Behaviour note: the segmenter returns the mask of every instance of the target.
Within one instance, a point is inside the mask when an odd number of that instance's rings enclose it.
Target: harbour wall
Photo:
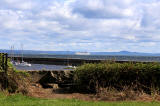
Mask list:
[[[109,61],[107,60],[89,60],[81,59],[67,58],[40,58],[28,57],[24,57],[23,56],[23,60],[32,64],[41,64],[56,65],[71,65],[76,66],[81,65],[85,63],[98,63],[106,61]],[[139,61],[121,61],[111,60],[119,63],[130,62],[136,63]],[[21,61],[22,59],[21,57],[14,57],[14,60],[18,61],[17,60]],[[142,62],[145,63],[149,63],[147,62]]]
[[[72,65],[76,66],[81,65],[85,63],[98,63],[102,61],[103,60],[89,60],[79,59],[75,59],[67,58],[69,59],[63,58],[38,58],[28,57],[24,57],[23,60],[26,62],[28,62],[34,64],[41,64],[56,65]],[[14,60],[17,61],[21,61],[22,59],[21,57],[14,57]]]

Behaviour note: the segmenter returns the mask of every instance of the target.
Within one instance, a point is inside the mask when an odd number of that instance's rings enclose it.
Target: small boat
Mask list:
[[[15,65],[18,66],[24,66],[31,67],[31,64],[30,64],[26,62],[22,61],[21,63],[16,62]]]
[[[19,66],[24,66],[31,67],[31,64],[28,63],[23,61],[23,45],[21,45],[22,49],[22,55],[21,53],[22,57],[22,61],[20,62],[18,62],[20,63],[16,65]]]
[[[24,66],[31,67],[32,65],[26,62],[22,61],[23,62],[17,61],[18,62],[14,61],[11,61],[11,65],[12,64],[16,66]]]
[[[12,58],[11,63],[12,64],[16,66],[24,66],[31,67],[32,65],[28,63],[23,61],[23,44],[22,47],[22,52],[21,56],[22,54],[22,58],[21,62],[17,60],[18,61],[14,61],[14,55],[13,53],[13,57],[10,58]],[[12,48],[13,50],[13,47]]]
[[[66,69],[76,69],[76,66],[70,66],[70,65],[65,68]]]

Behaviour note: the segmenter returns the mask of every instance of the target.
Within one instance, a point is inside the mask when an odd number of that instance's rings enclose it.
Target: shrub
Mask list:
[[[136,90],[143,90],[149,93],[151,92],[152,87],[159,89],[160,87],[160,64],[158,63],[123,63],[107,62],[103,63],[95,64],[85,64],[77,68],[74,73],[74,79],[75,83],[77,86],[76,88],[81,91],[92,92],[98,92],[99,88],[104,87],[102,88],[109,87],[115,88],[118,90],[123,90],[124,86],[131,87],[135,89]]]

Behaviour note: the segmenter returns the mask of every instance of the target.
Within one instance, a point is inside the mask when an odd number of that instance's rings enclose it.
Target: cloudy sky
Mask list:
[[[15,49],[20,49],[20,44],[24,44],[24,49],[32,50],[36,50],[69,51],[101,51],[106,52],[127,50],[128,51],[143,52],[156,53],[160,53],[160,0],[0,0],[0,49],[9,49],[11,45],[15,45]]]

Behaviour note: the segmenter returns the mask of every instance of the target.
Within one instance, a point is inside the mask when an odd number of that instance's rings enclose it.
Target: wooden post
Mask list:
[[[8,54],[6,52],[5,57],[5,72],[7,75],[8,65]]]
[[[4,53],[2,53],[2,68],[4,71]]]
[[[2,68],[2,53],[0,53],[0,68]]]
[[[7,73],[8,67],[8,54],[6,53],[0,53],[0,68],[4,71],[6,72],[4,73]]]

